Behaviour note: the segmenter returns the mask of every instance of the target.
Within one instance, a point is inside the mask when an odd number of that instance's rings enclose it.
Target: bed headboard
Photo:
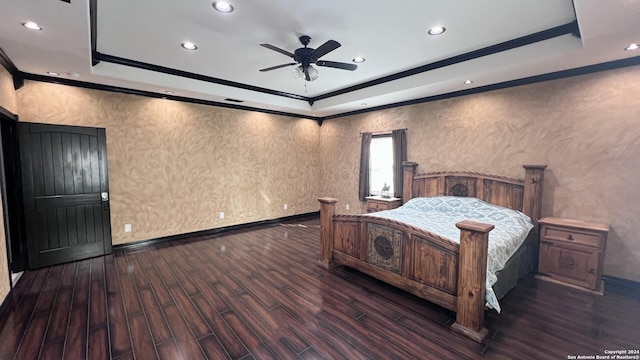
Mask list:
[[[438,196],[452,196],[475,197],[493,204],[521,211],[532,218],[535,224],[541,216],[541,206],[544,171],[547,165],[524,165],[525,171],[524,180],[500,176],[471,172],[437,172],[416,174],[417,163],[411,162],[403,162],[404,171],[403,182],[403,203],[415,197]]]

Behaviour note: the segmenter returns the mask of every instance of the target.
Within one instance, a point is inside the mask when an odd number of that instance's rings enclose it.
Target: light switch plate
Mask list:
[[[132,231],[132,227],[131,224],[125,224],[124,227],[124,231],[125,233],[129,233]]]
[[[224,219],[225,214],[223,213],[225,212],[220,212],[219,214],[219,218],[222,219]]]

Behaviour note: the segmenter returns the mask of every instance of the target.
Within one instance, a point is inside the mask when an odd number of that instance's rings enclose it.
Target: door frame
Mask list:
[[[14,114],[0,106],[0,123],[2,136],[0,136],[0,193],[3,209],[3,219],[5,231],[6,252],[9,274],[9,279],[12,289],[14,285],[11,274],[17,272],[26,270],[27,261],[26,252],[26,244],[23,237],[25,224],[23,215],[22,190],[21,182],[19,150],[17,129],[19,119],[18,115]],[[16,165],[14,168],[15,172],[14,176],[8,178],[5,169],[6,160],[11,156],[12,162]],[[8,201],[8,188],[11,188],[14,192],[12,201]],[[11,134],[4,132],[8,129],[12,129]],[[6,141],[7,139],[11,140],[8,146]],[[5,146],[9,147],[5,153]]]

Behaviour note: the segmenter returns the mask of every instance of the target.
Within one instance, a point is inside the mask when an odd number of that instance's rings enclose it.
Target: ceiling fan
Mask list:
[[[261,69],[260,71],[264,72],[286,67],[300,64],[294,71],[294,76],[302,78],[303,75],[306,81],[312,81],[318,78],[318,71],[310,64],[315,64],[318,66],[328,67],[352,71],[357,70],[357,65],[353,64],[332,61],[320,60],[326,54],[340,47],[340,43],[334,40],[329,40],[316,49],[307,47],[311,39],[311,36],[303,35],[298,38],[304,47],[296,49],[293,53],[287,51],[270,44],[261,44],[259,45],[293,58],[294,62]]]

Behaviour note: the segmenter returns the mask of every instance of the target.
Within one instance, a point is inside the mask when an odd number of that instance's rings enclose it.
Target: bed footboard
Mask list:
[[[333,198],[320,198],[320,265],[328,270],[337,265],[346,265],[451,310],[456,311],[456,322],[451,326],[453,330],[479,342],[483,340],[487,333],[484,323],[488,242],[488,233],[493,229],[493,225],[469,221],[462,221],[456,225],[461,231],[460,244],[418,228],[396,221],[363,215],[335,215],[335,208],[337,200]]]

